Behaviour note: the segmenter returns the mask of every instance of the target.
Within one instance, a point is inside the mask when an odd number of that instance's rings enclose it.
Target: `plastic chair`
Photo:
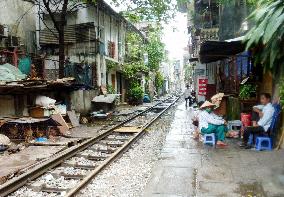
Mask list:
[[[272,150],[273,146],[272,139],[274,136],[276,132],[277,127],[277,123],[278,123],[281,111],[281,106],[278,104],[276,104],[273,106],[275,110],[273,116],[271,124],[269,128],[269,131],[268,136],[260,136],[256,137],[256,150],[260,151],[263,150]]]
[[[210,133],[212,134],[205,134],[204,137],[204,144],[206,144],[210,145],[215,146],[216,140],[215,133]]]
[[[242,126],[242,122],[239,120],[234,120],[232,121],[228,121],[227,127],[229,131],[233,130],[234,131],[240,131],[240,129],[233,129],[233,127],[237,127],[241,128]]]
[[[260,151],[263,150],[267,150],[271,151],[272,149],[272,139],[269,137],[257,137],[256,140],[256,150]]]

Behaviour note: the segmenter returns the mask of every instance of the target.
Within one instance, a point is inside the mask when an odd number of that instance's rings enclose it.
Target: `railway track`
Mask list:
[[[139,139],[144,133],[146,128],[147,128],[154,122],[179,99],[175,97],[169,97],[150,108],[125,121],[120,124],[113,127],[103,134],[97,137],[89,139],[84,142],[59,153],[50,158],[49,160],[38,165],[29,171],[7,182],[0,186],[0,196],[35,196],[39,197],[44,196],[73,196],[77,193],[102,170],[118,157],[131,147],[131,144]]]

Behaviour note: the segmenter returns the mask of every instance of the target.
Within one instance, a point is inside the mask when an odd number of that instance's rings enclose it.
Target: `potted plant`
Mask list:
[[[244,84],[240,86],[240,90],[239,95],[240,99],[245,100],[247,100],[251,98],[255,98],[256,96],[256,85],[250,84]]]
[[[138,105],[143,103],[143,99],[144,93],[143,89],[141,85],[137,83],[133,83],[130,88],[128,94],[128,96],[129,104],[134,105]]]

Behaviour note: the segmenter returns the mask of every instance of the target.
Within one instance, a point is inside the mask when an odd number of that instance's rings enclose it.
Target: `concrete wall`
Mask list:
[[[15,112],[14,97],[9,95],[4,95],[6,96],[0,96],[0,117],[16,116],[15,115],[16,113]]]
[[[124,23],[118,20],[113,16],[106,14],[105,12],[99,11],[99,15],[95,6],[90,6],[86,8],[79,9],[76,13],[68,14],[67,19],[67,25],[72,25],[86,23],[93,23],[96,28],[97,39],[98,37],[105,45],[106,57],[109,53],[108,48],[108,41],[115,42],[115,52],[114,61],[118,62],[123,63],[124,59],[125,51],[125,39],[126,27]],[[71,61],[76,62],[86,61],[90,63],[96,62],[97,66],[97,82],[98,86],[105,85],[107,84],[105,56],[101,55],[89,55],[87,52],[85,56],[79,56],[78,53],[84,51],[84,47],[88,51],[89,45],[95,46],[95,43],[75,43],[77,44],[67,46],[66,54],[70,59]],[[45,27],[46,24],[49,28],[53,28],[53,24],[50,19],[46,18],[45,23],[41,22],[40,26],[42,30],[47,27]],[[100,30],[100,34],[98,31],[98,26]],[[58,61],[54,64],[58,65]],[[48,57],[49,59],[54,57]]]
[[[27,97],[26,95],[1,95],[0,98],[0,117],[9,117],[14,116],[12,117],[19,116],[28,116]]]
[[[260,86],[259,92],[262,92],[260,93],[264,92],[272,94],[273,92],[273,81],[272,74],[270,72],[266,72],[263,74],[263,78],[262,82],[263,81]]]
[[[98,95],[98,91],[96,90],[76,90],[78,91],[73,91],[70,95],[71,108],[78,112],[82,114],[88,114],[90,111],[91,113],[92,105],[92,101],[94,97]]]
[[[116,71],[112,71],[108,72],[108,82],[107,80],[108,84],[108,85],[112,85],[112,75],[115,75],[115,79],[116,79],[113,87],[116,92],[117,92],[117,80]]]
[[[30,35],[30,31],[35,32],[36,28],[36,18],[34,6],[32,3],[21,0],[1,0],[0,3],[0,24],[3,25],[8,26],[9,33],[10,35],[20,37],[23,44],[27,45],[29,41]]]

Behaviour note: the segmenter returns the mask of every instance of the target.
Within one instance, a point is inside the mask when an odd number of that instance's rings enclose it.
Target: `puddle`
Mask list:
[[[240,194],[241,194],[242,197],[267,197],[267,195],[264,190],[261,184],[257,182],[252,182],[254,183],[247,183],[249,184],[241,183],[239,184],[239,188],[235,191]]]

